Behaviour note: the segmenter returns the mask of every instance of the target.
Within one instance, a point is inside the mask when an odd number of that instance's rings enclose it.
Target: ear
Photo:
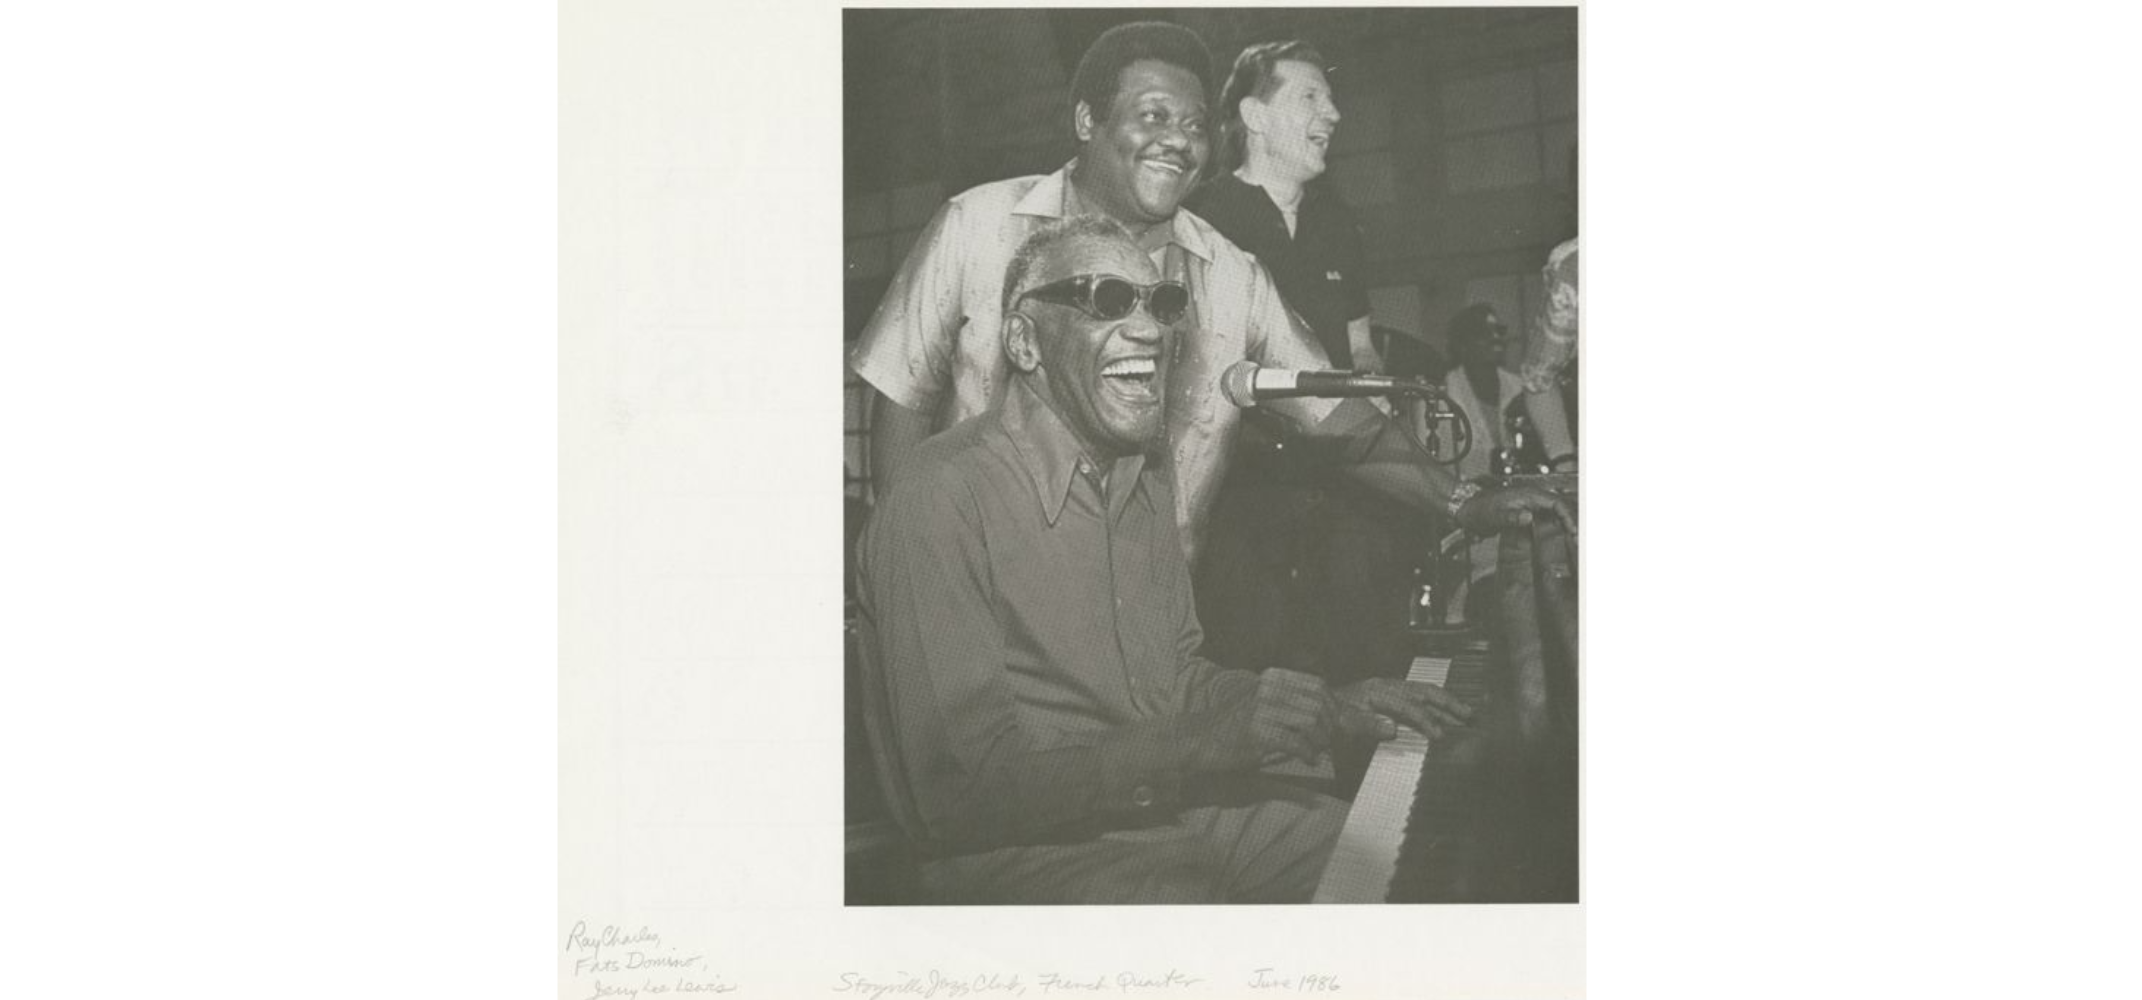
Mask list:
[[[1023,373],[1031,373],[1040,366],[1037,326],[1029,316],[1022,312],[1015,311],[1006,316],[1004,330],[1004,345],[1007,356],[1014,368]]]
[[[1246,132],[1261,134],[1267,130],[1270,111],[1268,104],[1261,98],[1253,94],[1243,98],[1238,105],[1238,111]]]
[[[1074,123],[1074,130],[1077,140],[1081,143],[1089,141],[1095,130],[1094,116],[1091,108],[1087,102],[1081,100],[1075,103],[1073,111]]]

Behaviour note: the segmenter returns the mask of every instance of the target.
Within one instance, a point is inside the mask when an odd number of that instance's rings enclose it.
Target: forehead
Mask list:
[[[1081,274],[1113,274],[1144,284],[1158,279],[1158,272],[1147,255],[1126,241],[1094,237],[1077,237],[1058,244],[1044,256],[1040,270],[1043,276],[1036,284],[1044,284]]]
[[[1158,100],[1202,110],[1204,106],[1203,91],[1197,77],[1186,68],[1154,59],[1140,59],[1126,65],[1119,73],[1116,103],[1118,107],[1149,100]]]
[[[1282,60],[1274,65],[1273,74],[1277,90],[1313,88],[1323,90],[1329,89],[1325,74],[1321,67],[1309,62],[1297,60]]]

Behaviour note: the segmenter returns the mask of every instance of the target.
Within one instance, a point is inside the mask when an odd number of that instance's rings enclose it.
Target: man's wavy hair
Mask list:
[[[1087,238],[1119,240],[1135,247],[1136,241],[1127,228],[1112,218],[1099,215],[1080,215],[1044,222],[1020,244],[1008,265],[1003,288],[1002,312],[1008,316],[1015,308],[1019,297],[1036,264],[1057,247],[1074,240]]]
[[[1106,119],[1118,94],[1122,69],[1139,60],[1151,59],[1183,68],[1198,79],[1202,96],[1209,102],[1212,90],[1213,60],[1209,49],[1196,33],[1185,27],[1168,22],[1148,21],[1119,24],[1102,33],[1083,54],[1074,72],[1071,97],[1074,114],[1077,102],[1086,102],[1097,121]]]
[[[1218,109],[1219,129],[1218,156],[1213,158],[1210,176],[1233,172],[1246,160],[1246,130],[1240,112],[1240,102],[1252,96],[1268,100],[1279,84],[1275,68],[1283,61],[1306,62],[1322,70],[1327,68],[1326,58],[1309,43],[1301,40],[1284,40],[1261,43],[1245,48],[1237,57],[1222,90]]]

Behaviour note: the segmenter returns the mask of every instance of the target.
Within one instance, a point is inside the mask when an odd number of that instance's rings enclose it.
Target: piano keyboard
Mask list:
[[[1536,522],[1530,533],[1503,533],[1498,554],[1496,614],[1475,633],[1449,640],[1422,634],[1409,679],[1434,683],[1477,710],[1469,722],[1431,743],[1413,732],[1377,747],[1312,900],[1327,903],[1569,903],[1577,901],[1580,860],[1574,548],[1556,521]]]
[[[1397,738],[1378,744],[1313,899],[1317,903],[1360,903],[1385,901],[1396,869],[1403,835],[1414,808],[1415,795],[1430,743],[1423,733],[1401,726]],[[1419,656],[1413,660],[1406,679],[1444,686],[1453,661],[1449,658]]]

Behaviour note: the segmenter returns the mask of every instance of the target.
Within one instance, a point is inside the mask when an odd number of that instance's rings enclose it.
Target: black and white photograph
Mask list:
[[[1575,8],[819,9],[793,15],[810,46],[754,46],[744,26],[777,20],[658,0],[646,8],[569,7],[560,256],[575,277],[562,301],[563,504],[560,723],[561,996],[590,1000],[631,988],[937,995],[1085,990],[1136,996],[1235,996],[1258,990],[1418,996],[1414,961],[1433,962],[1437,996],[1566,995],[1582,980],[1585,912],[1576,681],[1581,390],[1576,291],[1579,18]]]
[[[844,318],[844,903],[851,905],[1579,903],[1582,893],[1579,728],[1579,29],[1575,7],[846,10],[841,13]]]

